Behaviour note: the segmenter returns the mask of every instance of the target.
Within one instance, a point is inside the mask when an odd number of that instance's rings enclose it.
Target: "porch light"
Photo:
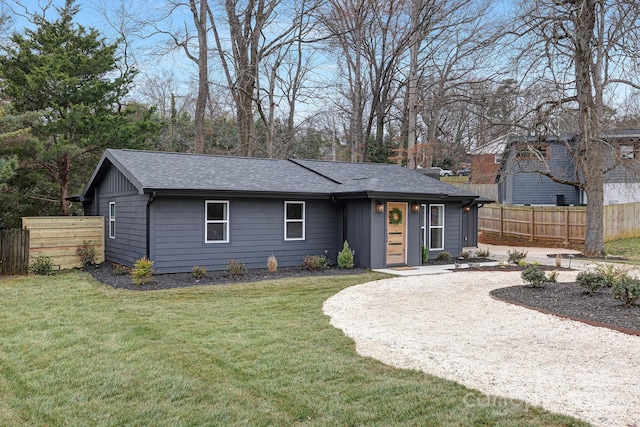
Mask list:
[[[412,212],[416,213],[420,211],[420,204],[416,203],[418,202],[413,202],[411,206],[411,208]]]
[[[376,212],[380,213],[384,212],[384,203],[378,201],[376,204]]]
[[[469,212],[470,210],[470,206],[465,206],[464,209],[465,212]]]

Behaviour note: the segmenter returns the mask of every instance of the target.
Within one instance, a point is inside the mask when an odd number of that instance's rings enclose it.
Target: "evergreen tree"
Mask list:
[[[79,181],[76,177],[86,175],[90,163],[106,146],[136,148],[144,145],[148,137],[158,130],[151,118],[151,111],[140,111],[139,107],[123,108],[122,99],[127,94],[136,70],[118,70],[119,59],[116,55],[117,44],[108,44],[96,30],[74,24],[73,20],[79,9],[72,0],[67,0],[64,7],[57,9],[59,18],[53,21],[37,16],[32,19],[36,29],[25,29],[24,34],[14,33],[6,46],[1,47],[0,69],[3,97],[9,100],[17,115],[36,111],[41,120],[33,122],[30,132],[34,137],[21,142],[31,147],[12,147],[17,151],[29,151],[32,158],[19,159],[47,174],[59,190],[57,197],[60,215],[70,214],[70,204],[67,200],[71,183]]]

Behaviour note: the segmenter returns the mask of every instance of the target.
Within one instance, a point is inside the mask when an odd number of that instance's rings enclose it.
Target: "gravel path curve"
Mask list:
[[[354,340],[359,354],[375,358],[387,364],[401,368],[416,369],[440,377],[452,380],[491,395],[519,399],[555,412],[569,414],[598,426],[640,426],[640,338],[614,331],[560,318],[492,299],[489,295],[490,289],[521,284],[520,273],[457,272],[448,274],[402,277],[367,283],[346,289],[328,299],[323,307],[332,324]],[[559,281],[573,281],[576,272],[565,272],[560,275]]]

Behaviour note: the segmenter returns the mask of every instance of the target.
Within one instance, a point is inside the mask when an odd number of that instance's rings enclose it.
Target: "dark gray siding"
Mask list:
[[[359,267],[368,268],[372,265],[372,253],[373,249],[372,240],[372,229],[374,228],[372,222],[372,205],[373,201],[368,199],[362,199],[360,200],[350,200],[346,202],[347,228],[346,232],[347,240],[351,249],[355,251],[354,264]],[[342,249],[342,243],[339,248]]]
[[[462,247],[477,247],[478,241],[478,205],[473,205],[469,207],[469,211],[461,210],[462,223]]]
[[[429,205],[444,205],[444,251],[449,253],[456,258],[462,250],[462,204],[459,202],[426,201],[421,202],[426,205],[428,213]],[[429,259],[435,259],[443,251],[437,250],[429,250]],[[427,240],[428,238],[428,217],[426,224],[427,230]],[[424,217],[422,217],[420,224],[424,221]],[[422,210],[420,215],[423,215]]]
[[[97,198],[98,204],[92,209],[98,208],[97,212],[105,218],[105,260],[132,267],[136,260],[146,255],[146,208],[147,196],[139,194],[133,186],[116,168],[111,167],[94,195],[94,202]],[[109,202],[116,202],[116,230],[114,239],[109,237]]]
[[[298,266],[302,263],[304,255],[325,255],[325,250],[331,262],[335,262],[337,253],[336,244],[340,207],[327,200],[307,200],[305,206],[305,241],[284,241],[284,199],[257,199],[235,198],[225,199],[212,196],[207,198],[177,198],[157,197],[151,205],[151,257],[155,262],[155,270],[160,273],[181,272],[190,272],[194,265],[203,266],[211,270],[227,270],[229,260],[234,259],[243,262],[247,268],[265,268],[268,256],[273,254],[277,257],[279,267]],[[229,243],[205,243],[204,228],[205,200],[229,200]]]
[[[407,265],[412,266],[420,265],[422,260],[421,237],[421,215],[420,211],[416,212],[411,211],[412,203],[408,203],[407,208],[407,249]]]
[[[558,178],[570,180],[575,177],[575,167],[566,148],[561,143],[549,143],[548,148],[548,158],[545,163],[535,160],[516,160],[513,151],[509,156],[502,183],[504,187],[504,199],[500,202],[508,204],[555,205],[557,201],[557,196],[561,195],[564,199],[564,204],[575,204],[580,203],[580,192],[576,187],[555,182],[548,177],[536,172],[544,170],[548,167],[552,174]]]

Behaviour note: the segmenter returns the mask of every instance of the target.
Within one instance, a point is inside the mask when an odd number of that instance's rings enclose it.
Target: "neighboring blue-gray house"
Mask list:
[[[346,239],[355,253],[356,267],[379,268],[397,265],[421,265],[421,246],[426,243],[431,259],[444,250],[456,256],[465,246],[477,246],[477,196],[461,189],[395,165],[297,160],[283,160],[108,149],[104,154],[83,193],[74,200],[83,202],[85,215],[99,215],[105,218],[105,254],[108,261],[128,265],[145,256],[153,260],[158,273],[190,272],[195,264],[213,270],[226,269],[231,258],[241,261],[249,268],[265,268],[268,255],[275,254],[279,266],[300,266],[305,255],[327,255],[333,263]]]
[[[574,159],[577,143],[576,135],[569,134],[560,136],[549,136],[542,140],[535,137],[527,137],[510,135],[506,143],[496,179],[498,186],[498,202],[503,204],[524,205],[573,205],[587,203],[586,196],[580,188],[555,181],[539,172],[547,172],[560,179],[569,182],[580,182],[580,177]],[[603,138],[607,143],[608,149],[605,160],[604,191],[604,204],[640,202],[640,130],[619,130],[603,132]]]

